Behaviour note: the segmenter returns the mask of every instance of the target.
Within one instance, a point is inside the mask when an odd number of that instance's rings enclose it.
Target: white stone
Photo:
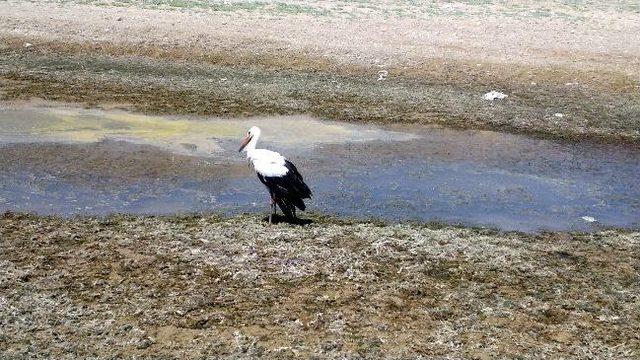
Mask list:
[[[485,100],[492,101],[496,99],[500,100],[505,98],[509,96],[499,91],[491,91],[485,94],[484,93],[483,99]]]

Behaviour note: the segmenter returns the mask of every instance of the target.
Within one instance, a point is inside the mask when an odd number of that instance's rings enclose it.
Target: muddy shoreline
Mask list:
[[[592,234],[562,233],[531,235],[459,228],[401,224],[362,223],[312,216],[309,226],[268,225],[256,216],[224,217],[207,215],[160,217],[114,216],[103,218],[79,217],[68,219],[7,213],[0,220],[1,345],[3,358],[151,357],[184,358],[218,357],[321,358],[414,358],[418,356],[445,358],[489,358],[495,356],[530,358],[548,357],[632,359],[640,352],[638,300],[640,233],[632,231],[606,231]]]
[[[408,70],[384,70],[393,75],[382,81],[377,81],[379,69],[368,67],[344,67],[311,57],[298,56],[292,60],[293,64],[249,62],[241,55],[212,62],[177,61],[139,56],[114,56],[84,51],[80,54],[47,49],[47,44],[38,44],[38,49],[0,49],[0,62],[3,100],[26,100],[37,98],[54,101],[78,103],[89,107],[118,104],[147,114],[186,114],[228,116],[246,116],[308,114],[327,119],[361,123],[392,124],[396,123],[434,124],[461,129],[481,129],[513,132],[548,138],[575,141],[586,140],[637,145],[640,138],[639,124],[640,98],[637,81],[620,74],[587,72],[582,74],[560,68],[546,68],[530,69],[487,64],[482,70],[474,69],[470,64],[441,61],[419,68]],[[483,94],[496,88],[510,95],[506,100],[483,101]]]
[[[235,2],[228,7],[206,6],[199,2],[145,4],[122,3],[101,5],[70,2],[59,4],[37,2],[30,5],[11,1],[5,3],[0,28],[0,97],[5,100],[41,99],[79,103],[90,107],[119,105],[150,114],[189,114],[233,116],[308,114],[327,119],[354,122],[436,124],[454,128],[498,130],[573,141],[593,140],[637,145],[640,138],[640,66],[635,35],[639,16],[633,4],[624,2],[617,6],[583,7],[563,2],[545,9],[529,3],[483,6],[472,3],[450,5],[434,3],[423,7],[386,3],[341,5],[317,0],[312,6],[294,2],[283,7]],[[485,101],[482,96],[493,89],[510,95],[505,100]],[[344,15],[353,11],[353,18]]]

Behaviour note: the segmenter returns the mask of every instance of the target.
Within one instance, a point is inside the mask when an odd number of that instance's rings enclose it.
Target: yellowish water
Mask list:
[[[174,152],[205,156],[221,151],[220,141],[235,139],[240,140],[250,126],[260,126],[264,132],[262,140],[286,146],[311,146],[321,143],[338,143],[350,141],[393,140],[409,139],[416,136],[408,134],[383,130],[378,128],[325,121],[302,115],[247,118],[240,119],[220,118],[164,116],[153,116],[136,114],[119,110],[105,110],[68,107],[36,106],[21,106],[0,104],[0,142],[18,142],[41,141],[90,143],[107,139],[124,140],[132,143],[154,145]]]
[[[297,164],[314,193],[308,209],[332,214],[361,217],[379,217],[390,220],[438,220],[471,224],[487,224],[508,230],[593,230],[604,226],[637,227],[640,216],[640,184],[637,179],[640,172],[640,154],[637,150],[619,146],[556,142],[486,131],[462,131],[414,125],[393,126],[392,131],[375,127],[324,121],[305,116],[267,117],[243,119],[173,116],[148,116],[113,110],[92,110],[50,103],[0,104],[0,143],[71,142],[90,144],[105,139],[125,140],[135,144],[150,144],[161,150],[210,157],[217,161],[186,161],[180,157],[169,156],[163,151],[129,151],[140,147],[110,141],[90,152],[91,146],[57,146],[22,144],[0,147],[0,211],[23,211],[53,214],[162,213],[205,211],[238,212],[264,210],[269,195],[250,170],[244,166],[243,155],[236,153],[240,139],[250,126],[257,125],[263,129],[263,147],[281,151]],[[304,151],[324,142],[336,144]]]

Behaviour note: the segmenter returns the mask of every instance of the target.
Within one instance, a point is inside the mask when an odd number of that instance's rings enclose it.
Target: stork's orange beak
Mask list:
[[[250,141],[252,137],[248,134],[243,138],[243,139],[240,147],[238,151],[239,152],[241,152],[247,145]]]

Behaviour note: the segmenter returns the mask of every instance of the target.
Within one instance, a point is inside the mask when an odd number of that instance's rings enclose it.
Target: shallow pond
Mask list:
[[[47,214],[105,214],[115,212],[162,214],[204,211],[232,213],[268,211],[267,193],[237,150],[238,141],[249,126],[257,125],[263,128],[263,141],[258,145],[279,151],[296,163],[316,196],[308,203],[311,211],[362,218],[432,221],[489,226],[507,230],[590,230],[606,227],[638,227],[640,222],[640,151],[625,146],[565,143],[486,131],[460,131],[424,126],[399,126],[383,128],[322,121],[304,116],[240,119],[144,116],[117,110],[87,110],[70,107],[3,104],[0,109],[0,210],[29,211]]]

